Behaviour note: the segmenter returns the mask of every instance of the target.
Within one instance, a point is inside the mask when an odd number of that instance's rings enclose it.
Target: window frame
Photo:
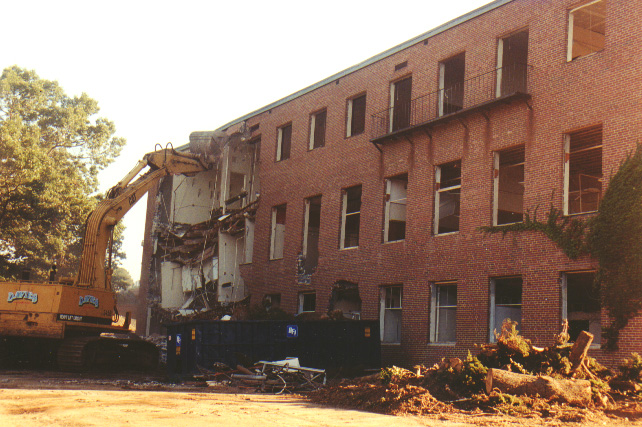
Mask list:
[[[462,164],[461,160],[453,160],[455,161],[448,162],[435,166],[435,186],[434,199],[435,209],[433,221],[434,224],[433,233],[436,236],[448,235],[452,234],[459,233],[461,226],[459,218],[458,220],[458,229],[454,231],[439,233],[439,219],[441,193],[450,192],[450,191],[459,190],[459,203],[461,207],[462,169]],[[459,168],[460,172],[459,177],[459,184],[453,185],[449,187],[441,188],[441,177],[442,169],[444,166],[452,164],[458,162],[459,162]]]
[[[310,115],[310,122],[309,139],[308,150],[311,151],[325,146],[326,139],[327,125],[327,108],[323,108],[316,111]],[[317,118],[323,114],[324,116],[323,125],[323,129],[321,133],[323,138],[319,146],[317,139],[317,130],[316,126],[318,122]]]
[[[341,226],[339,248],[340,250],[354,248],[359,248],[360,229],[361,223],[360,219],[362,206],[363,192],[363,186],[359,184],[344,189],[341,191],[342,197]],[[346,226],[347,220],[350,215],[358,216],[358,223],[357,244],[352,246],[346,246]],[[352,190],[354,190],[358,188],[360,189],[359,206],[359,211],[347,212],[348,204],[348,193]]]
[[[603,167],[604,157],[604,129],[602,124],[591,126],[570,132],[564,134],[564,144],[563,148],[564,152],[563,175],[563,214],[566,216],[589,214],[597,212],[599,208],[599,204],[604,193],[604,187],[600,184],[600,191],[598,195],[598,200],[596,209],[576,212],[570,212],[570,191],[571,169],[571,154],[583,151],[595,150],[600,149],[600,169],[601,175],[598,179],[602,184],[604,177],[604,171]],[[577,135],[589,131],[596,130],[600,128],[600,144],[596,145],[574,151],[571,150],[571,140],[573,135]],[[582,191],[580,187],[580,198]]]
[[[289,159],[291,155],[292,143],[292,122],[279,126],[277,129],[277,139],[276,162],[283,161]],[[287,156],[284,155],[283,147],[284,149],[283,143],[284,129],[286,129],[289,128],[289,142],[288,147]]]
[[[604,40],[604,45],[601,49],[593,51],[587,54],[576,56],[578,57],[573,58],[574,33],[574,26],[575,12],[592,5],[604,1],[605,7],[606,9],[606,0],[592,0],[594,1],[587,2],[571,9],[568,12],[568,21],[567,34],[568,36],[567,43],[566,62],[573,62],[574,60],[593,55],[603,51],[605,47],[606,42]],[[604,18],[605,24],[606,26],[606,15]],[[604,36],[606,38],[606,30]]]
[[[571,320],[568,319],[569,314],[568,305],[568,276],[575,274],[579,275],[582,274],[594,274],[598,273],[594,270],[582,270],[580,271],[567,271],[561,273],[560,284],[560,314],[562,319],[567,319],[570,325]],[[604,309],[600,300],[599,323],[600,333],[594,334],[594,340],[590,347],[591,348],[601,348],[601,330],[602,322],[601,315]]]
[[[401,330],[403,318],[403,285],[388,285],[380,287],[380,340],[383,345],[397,345],[401,344]],[[385,341],[386,312],[395,313],[400,313],[398,315],[398,327],[395,341]],[[389,306],[389,301],[394,301],[393,295],[388,296],[389,290],[392,295],[392,290],[398,290],[398,296],[399,306]]]
[[[346,125],[346,138],[363,134],[365,131],[367,113],[366,115],[367,101],[367,93],[362,93],[352,97],[347,100]],[[355,126],[354,103],[357,100],[363,99],[363,118],[359,117],[362,121],[362,129],[356,133],[354,130]]]
[[[287,223],[287,204],[281,204],[272,207],[271,224],[270,248],[269,257],[270,260],[284,259],[285,249],[286,225]],[[282,207],[284,210],[284,216],[285,218],[283,223],[282,246],[282,252],[279,257],[275,252],[276,247],[278,212]]]
[[[430,331],[429,342],[436,344],[456,344],[456,338],[455,341],[440,341],[439,336],[440,309],[445,308],[455,308],[455,337],[457,333],[456,311],[459,302],[457,294],[457,300],[454,306],[440,304],[440,300],[439,293],[440,287],[447,286],[454,286],[457,291],[458,291],[457,281],[445,281],[443,282],[436,282],[431,284],[431,293],[430,326]]]
[[[506,149],[493,152],[493,194],[492,217],[492,226],[501,226],[513,224],[522,223],[524,219],[524,205],[525,183],[522,183],[524,189],[522,195],[522,220],[508,223],[499,224],[499,210],[500,192],[501,158],[501,154],[515,151],[520,148],[523,150],[524,159],[521,163],[523,169],[523,174],[525,174],[525,145],[517,145],[519,146],[510,147]],[[515,163],[507,166],[508,167],[520,166],[520,163]]]
[[[497,308],[496,299],[496,289],[497,281],[502,280],[519,279],[521,280],[520,304],[501,304],[501,306],[519,306],[520,310],[520,318],[518,321],[519,330],[522,328],[523,316],[523,301],[524,281],[522,275],[514,275],[508,276],[491,277],[489,283],[489,342],[493,344],[496,340],[494,333],[496,329],[496,306]],[[511,319],[511,321],[516,321],[516,319]],[[502,331],[498,330],[499,334]]]
[[[300,292],[298,295],[298,313],[296,314],[309,313],[315,313],[316,311],[316,291],[307,291],[305,292]],[[314,298],[314,309],[312,310],[305,310],[306,298],[306,296],[313,296]]]
[[[406,226],[407,222],[407,198],[408,174],[406,173],[390,177],[385,179],[385,198],[383,240],[384,243],[398,242],[406,240],[406,234],[407,230]],[[390,224],[391,208],[393,204],[402,205],[404,206],[404,236],[400,239],[390,240]],[[406,197],[398,199],[392,199],[392,187],[393,181],[401,181],[405,182],[405,187]]]

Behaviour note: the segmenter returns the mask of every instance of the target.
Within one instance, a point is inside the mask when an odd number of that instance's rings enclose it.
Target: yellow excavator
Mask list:
[[[114,226],[152,186],[165,176],[181,174],[191,176],[211,168],[211,156],[176,151],[169,147],[149,153],[115,186],[109,190],[106,197],[89,216],[86,224],[79,270],[76,278],[56,278],[51,274],[49,282],[15,281],[0,281],[0,361],[13,358],[26,353],[32,359],[49,356],[56,359],[58,367],[63,370],[80,371],[96,369],[128,367],[140,369],[156,367],[158,363],[158,351],[155,345],[134,336],[129,331],[130,312],[126,314],[124,325],[116,325],[119,317],[116,305],[116,296],[111,284],[112,274],[112,251]]]

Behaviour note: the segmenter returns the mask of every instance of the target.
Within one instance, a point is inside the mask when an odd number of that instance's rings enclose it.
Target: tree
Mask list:
[[[134,286],[134,281],[127,270],[121,267],[119,267],[114,270],[112,277],[112,289],[116,291],[127,291]]]
[[[0,77],[0,191],[0,277],[15,278],[23,266],[27,266],[37,273],[44,274],[52,264],[57,264],[61,273],[73,270],[80,254],[80,244],[85,220],[97,202],[97,173],[112,162],[126,142],[123,138],[114,137],[115,129],[113,122],[95,115],[100,111],[97,102],[84,93],[73,97],[67,96],[57,82],[39,78],[36,72],[13,66],[5,69]]]

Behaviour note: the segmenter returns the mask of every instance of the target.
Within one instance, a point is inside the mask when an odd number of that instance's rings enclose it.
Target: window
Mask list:
[[[266,294],[263,299],[263,305],[266,309],[267,310],[273,309],[280,308],[281,300],[281,294],[279,293],[275,293],[273,294]]]
[[[226,206],[226,209],[239,209],[242,207],[243,203],[242,203],[245,196],[243,194],[247,195],[245,188],[246,188],[246,175],[239,173],[234,172],[230,172],[229,177],[229,183],[228,198],[225,202]]]
[[[386,199],[384,221],[384,242],[388,242],[404,240],[406,231],[406,198],[408,181],[408,177],[404,174],[397,177],[386,179]]]
[[[391,87],[391,110],[390,108],[391,119],[390,123],[392,132],[397,130],[406,128],[410,126],[411,95],[412,83],[412,76],[409,76],[392,84]]]
[[[524,169],[525,153],[524,146],[519,146],[494,153],[494,173],[493,188],[494,192],[493,203],[493,225],[501,225],[522,222],[523,218],[524,180]]]
[[[465,68],[465,53],[462,53],[440,63],[439,64],[439,116],[450,114],[458,111],[462,109],[464,104],[464,90]]]
[[[312,292],[305,292],[299,294],[299,313],[310,312],[315,312],[316,308],[316,293]]]
[[[347,129],[346,136],[349,137],[363,133],[365,129],[366,111],[366,95],[364,94],[349,100],[348,99],[347,118]]]
[[[278,259],[283,258],[284,250],[286,215],[286,205],[282,205],[272,208],[272,214],[271,242],[270,251],[270,259]]]
[[[381,310],[380,314],[381,320],[381,341],[385,343],[401,343],[402,299],[402,286],[389,286],[381,288]]]
[[[509,319],[514,322],[518,322],[518,327],[521,326],[522,290],[522,278],[519,276],[516,277],[498,278],[491,279],[490,286],[490,341],[494,343],[495,339],[494,332],[500,333],[502,324],[505,319]]]
[[[292,125],[288,124],[278,129],[277,144],[277,153],[276,160],[280,161],[288,159],[290,156],[291,145],[292,129]]]
[[[565,155],[564,172],[565,176],[564,191],[565,195],[564,214],[574,214],[597,211],[602,193],[602,126],[600,125],[565,135]]]
[[[327,115],[327,111],[324,110],[311,115],[310,126],[310,133],[309,150],[322,147],[325,145],[326,119]]]
[[[601,311],[600,286],[595,282],[595,272],[574,272],[572,273],[564,273],[562,277],[562,318],[568,319],[569,325],[569,329],[570,341],[575,341],[582,330],[587,331],[594,335],[594,344],[601,344]]]
[[[457,160],[437,167],[435,177],[436,182],[435,201],[435,215],[434,234],[443,234],[459,231],[460,202],[461,182],[461,161]]]
[[[518,92],[526,92],[528,47],[528,40],[529,32],[526,30],[511,35],[507,37],[499,39],[498,44],[497,71],[497,77],[496,96],[498,97]]]
[[[457,300],[457,285],[454,281],[453,282],[437,283],[431,286],[431,314],[430,337],[430,342],[441,342],[454,343],[456,340],[456,322]]]
[[[361,184],[344,190],[343,192],[342,215],[340,249],[355,247],[359,246],[360,211],[361,209],[361,201],[362,189]]]
[[[321,203],[321,196],[318,196],[305,199],[305,214],[304,223],[303,246],[304,268],[306,274],[311,274],[316,268],[318,264],[319,252],[318,248],[320,227]]]
[[[569,21],[568,40],[567,61],[571,61],[577,58],[598,52],[604,49],[605,41],[605,24],[606,0],[597,0],[573,9],[569,13]]]

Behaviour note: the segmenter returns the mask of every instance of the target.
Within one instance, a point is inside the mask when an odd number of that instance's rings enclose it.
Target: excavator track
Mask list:
[[[159,352],[156,346],[146,341],[139,339],[96,336],[78,336],[65,339],[58,348],[57,359],[59,369],[72,372],[103,371],[146,370],[157,369]]]

